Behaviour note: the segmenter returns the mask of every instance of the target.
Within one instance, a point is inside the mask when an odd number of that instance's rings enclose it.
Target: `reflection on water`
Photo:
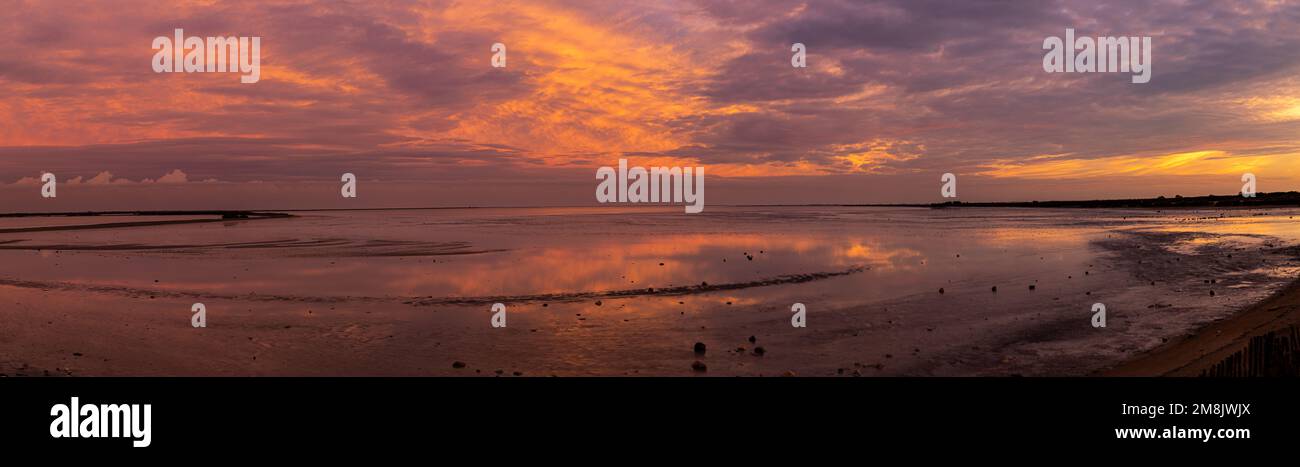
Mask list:
[[[1227,278],[1213,302],[1187,277],[1192,260],[1216,248],[1251,249],[1299,241],[1291,211],[1169,211],[806,207],[794,208],[713,207],[697,216],[666,208],[471,209],[301,212],[295,218],[115,229],[8,233],[0,236],[0,259],[8,286],[45,290],[77,290],[118,297],[123,307],[158,297],[336,304],[343,309],[386,314],[390,321],[358,343],[374,347],[405,328],[424,337],[400,347],[405,354],[428,345],[429,333],[449,332],[443,319],[477,323],[477,315],[430,317],[427,312],[455,308],[457,298],[505,300],[531,329],[548,329],[511,359],[533,358],[554,372],[565,365],[584,365],[585,373],[604,374],[638,370],[673,374],[679,362],[647,360],[651,340],[716,338],[734,347],[746,347],[744,336],[763,333],[778,350],[759,361],[736,361],[714,366],[713,372],[745,374],[868,363],[879,374],[1076,374],[1120,358],[1260,297],[1292,270],[1281,264],[1208,263],[1195,268]],[[1131,238],[1142,233],[1168,234],[1195,233],[1162,245],[1171,256],[1127,262],[1156,249]],[[1104,301],[1116,313],[1114,329],[1106,335],[1086,325],[1091,304]],[[796,301],[809,306],[809,332],[789,334],[787,310]],[[441,334],[438,349],[502,344],[476,334],[482,341]],[[306,317],[309,310],[279,304],[256,312]],[[363,327],[351,322],[322,335],[354,339]],[[1171,264],[1156,278],[1146,271],[1151,260]],[[690,325],[665,319],[695,313]],[[1170,316],[1140,315],[1147,310],[1165,310]],[[413,362],[408,370],[428,371]]]
[[[997,227],[988,227],[988,219],[934,214],[926,209],[787,209],[751,210],[721,208],[697,217],[650,209],[613,214],[589,209],[378,211],[303,213],[302,217],[253,222],[126,229],[27,233],[6,239],[0,254],[23,272],[16,276],[29,281],[66,281],[190,291],[295,295],[464,297],[552,294],[747,282],[793,274],[835,272],[864,265],[870,272],[847,280],[857,291],[907,292],[978,273],[1042,268],[1037,256],[1050,255],[1053,264],[1084,262],[1087,239],[1097,228],[1054,225],[1054,216],[1024,215],[1005,218]]]

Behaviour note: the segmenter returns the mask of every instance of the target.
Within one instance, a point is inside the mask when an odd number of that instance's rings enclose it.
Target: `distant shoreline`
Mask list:
[[[712,206],[729,207],[872,207],[921,208],[943,209],[956,208],[1112,208],[1154,208],[1167,209],[1190,208],[1255,208],[1300,207],[1300,191],[1259,193],[1249,198],[1239,195],[1211,195],[1191,197],[1174,196],[1170,197],[1118,199],[997,202],[972,202],[952,201],[940,203],[863,203],[755,204],[717,204]],[[498,209],[541,209],[596,208],[600,205],[558,205],[554,206],[466,206],[410,207],[336,208],[267,209],[247,210],[168,210],[146,211],[89,211],[10,213],[0,213],[0,218],[25,217],[127,216],[174,216],[217,215],[230,218],[255,217],[294,217],[288,212],[373,211]],[[669,206],[652,204],[641,205],[629,204],[617,206],[621,208],[634,207],[652,208]]]
[[[1045,208],[1215,208],[1238,207],[1300,207],[1300,192],[1257,193],[1255,197],[1244,197],[1240,195],[1212,195],[1193,197],[1176,196],[1171,198],[1167,197],[1128,199],[1069,201],[991,202],[982,202],[972,203],[956,201],[928,205],[935,208],[970,207],[1022,207]]]

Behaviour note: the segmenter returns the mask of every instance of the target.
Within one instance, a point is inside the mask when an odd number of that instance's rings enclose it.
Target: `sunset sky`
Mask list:
[[[1142,2],[1126,1],[662,1],[289,1],[281,2],[0,0],[0,211],[70,210],[594,204],[595,170],[625,157],[637,165],[704,166],[709,204],[938,202],[941,173],[956,173],[960,200],[1028,200],[1237,193],[1243,172],[1256,173],[1260,191],[1300,191],[1300,2],[1283,0]],[[261,80],[247,85],[229,73],[153,73],[151,41],[178,28],[193,36],[261,36]],[[1150,36],[1154,45],[1151,83],[1132,84],[1127,73],[1045,73],[1043,38],[1063,35],[1066,27],[1088,36]],[[356,201],[338,197],[339,176],[349,171],[362,179]],[[58,199],[39,198],[39,178],[47,170],[60,178]],[[808,68],[791,68],[791,43],[806,43]],[[507,45],[507,67],[491,67],[491,44]]]

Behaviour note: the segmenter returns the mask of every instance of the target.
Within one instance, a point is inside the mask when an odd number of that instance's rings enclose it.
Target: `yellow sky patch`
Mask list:
[[[1268,171],[1289,176],[1296,174],[1299,170],[1286,161],[1300,154],[1284,154],[1257,156],[1235,156],[1226,151],[1217,150],[1198,151],[1148,156],[1127,155],[1090,159],[1070,159],[1059,156],[1043,156],[1024,161],[1001,160],[984,166],[979,175],[1001,178],[1055,179],[1115,176],[1174,176],[1197,175],[1225,175]]]

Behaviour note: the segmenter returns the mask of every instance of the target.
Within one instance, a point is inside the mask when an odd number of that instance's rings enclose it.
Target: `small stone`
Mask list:
[[[756,336],[750,335],[752,336],[749,336],[748,340],[751,344],[756,343]]]
[[[944,294],[945,292],[944,288],[940,288],[939,291],[940,294]]]
[[[466,367],[466,363],[465,363],[461,361],[457,361],[453,362],[452,367],[457,369],[464,368]]]
[[[594,302],[596,306],[600,306],[602,305],[602,301],[598,300]]]
[[[706,353],[706,344],[700,342],[696,342],[693,347],[694,353],[698,355],[702,355]]]
[[[763,347],[759,346],[753,349],[753,355],[762,357],[761,356],[765,355],[765,350]]]
[[[696,372],[707,372],[707,365],[699,360],[695,360],[691,365],[692,369]]]

